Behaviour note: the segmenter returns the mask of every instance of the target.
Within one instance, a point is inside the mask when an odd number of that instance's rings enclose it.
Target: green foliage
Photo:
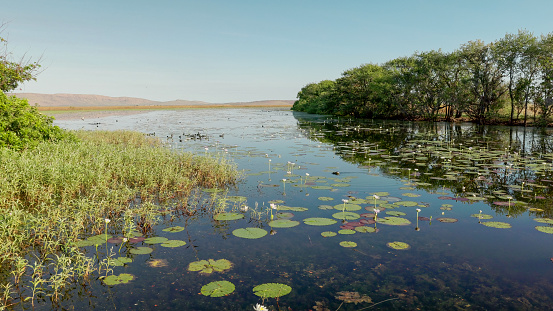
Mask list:
[[[42,114],[35,107],[31,107],[26,99],[21,99],[14,96],[7,97],[3,92],[0,92],[0,147],[5,147],[16,150],[28,149],[36,147],[42,141],[57,141],[65,139],[75,140],[74,136],[58,127],[53,125],[53,118]]]
[[[466,116],[479,123],[487,123],[509,113],[512,124],[515,112],[518,120],[523,111],[524,125],[529,117],[528,112],[533,111],[535,124],[547,125],[553,113],[553,33],[538,38],[526,30],[521,30],[516,34],[508,34],[502,39],[488,44],[479,40],[466,42],[457,50],[450,53],[439,51],[418,52],[411,56],[394,59],[382,64],[367,64],[347,70],[335,81],[325,80],[318,83],[311,83],[302,88],[292,110],[312,113],[369,118],[415,120],[449,120]],[[509,101],[510,107],[506,106]]]

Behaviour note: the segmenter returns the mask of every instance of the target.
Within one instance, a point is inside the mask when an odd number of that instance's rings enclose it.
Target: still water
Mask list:
[[[250,109],[161,110],[132,115],[56,121],[56,125],[69,129],[102,130],[134,130],[159,137],[172,149],[231,159],[243,173],[237,187],[220,196],[226,196],[225,211],[245,215],[238,220],[215,220],[212,214],[162,215],[152,235],[187,241],[185,247],[165,248],[153,243],[151,254],[131,254],[126,246],[118,251],[134,260],[130,264],[114,268],[114,274],[127,273],[136,276],[130,283],[108,286],[99,280],[91,286],[68,291],[62,306],[66,308],[106,310],[252,310],[257,303],[274,310],[553,310],[553,252],[551,183],[553,179],[551,132],[520,128],[480,127],[470,124],[359,121],[298,113],[279,109]],[[231,261],[232,267],[221,272],[203,273],[188,270],[190,262],[210,259]],[[290,293],[276,298],[262,298],[254,294],[253,288],[264,283],[284,284],[291,288]],[[236,287],[224,297],[209,297],[201,293],[202,286],[216,281],[229,281]],[[261,228],[268,233],[256,239],[241,238],[232,233],[241,228]],[[186,229],[177,233],[162,230],[180,225]],[[332,224],[313,225],[313,218],[321,218]],[[284,227],[272,221],[286,218]],[[96,250],[84,248],[91,254]]]

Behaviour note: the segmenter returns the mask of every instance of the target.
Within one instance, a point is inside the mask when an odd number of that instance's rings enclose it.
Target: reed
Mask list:
[[[109,132],[95,131],[76,131],[79,141],[42,142],[33,150],[14,151],[0,148],[0,215],[0,285],[4,290],[0,306],[7,306],[27,299],[48,298],[54,303],[60,299],[67,285],[72,282],[84,282],[92,273],[109,272],[110,251],[106,259],[94,261],[75,246],[74,242],[94,234],[107,233],[124,235],[132,230],[150,228],[156,222],[159,210],[177,208],[176,201],[187,201],[200,188],[224,188],[235,183],[237,176],[236,167],[223,158],[204,157],[175,151],[165,147],[160,140],[136,132],[122,131]],[[110,218],[109,227],[106,220]]]

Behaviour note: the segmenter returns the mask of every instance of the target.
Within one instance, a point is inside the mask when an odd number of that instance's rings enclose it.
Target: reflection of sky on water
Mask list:
[[[549,258],[553,256],[553,251],[548,249],[552,236],[534,230],[535,223],[528,214],[515,218],[498,215],[485,203],[477,202],[471,204],[437,199],[439,195],[420,190],[400,190],[405,183],[382,173],[376,168],[368,169],[342,160],[332,145],[306,139],[308,129],[298,126],[298,119],[289,111],[274,109],[198,109],[200,110],[153,111],[142,114],[95,119],[56,121],[57,125],[68,129],[105,130],[129,129],[154,134],[176,149],[206,153],[214,156],[231,158],[246,175],[229,195],[246,195],[248,206],[268,207],[268,200],[283,199],[284,205],[307,207],[307,212],[294,212],[293,221],[310,217],[329,217],[338,210],[329,211],[317,208],[321,204],[337,205],[350,197],[364,198],[378,191],[387,191],[394,197],[428,203],[429,207],[421,207],[420,216],[433,217],[432,225],[427,221],[419,221],[420,232],[415,231],[416,207],[398,207],[413,224],[402,227],[378,224],[379,232],[375,234],[357,233],[353,235],[321,238],[321,231],[338,231],[340,223],[332,226],[318,227],[301,224],[295,228],[275,229],[278,234],[255,240],[238,239],[231,234],[232,230],[250,226],[260,226],[269,230],[267,223],[247,220],[216,223],[205,216],[187,221],[165,222],[155,234],[188,241],[188,247],[179,249],[156,248],[150,257],[169,260],[170,267],[153,269],[146,266],[147,256],[141,255],[125,270],[139,276],[132,284],[116,287],[111,291],[95,286],[98,295],[113,298],[113,303],[121,309],[136,305],[143,309],[151,309],[186,308],[190,310],[228,310],[249,309],[261,300],[250,292],[252,287],[265,282],[283,282],[293,287],[292,293],[279,299],[280,306],[289,306],[294,310],[305,310],[314,306],[316,301],[322,301],[332,310],[336,310],[341,302],[333,297],[340,291],[356,291],[372,297],[374,302],[395,298],[399,299],[377,306],[382,310],[422,308],[426,310],[450,309],[468,302],[475,310],[523,308],[525,298],[534,309],[545,309],[553,303],[546,295],[552,288],[548,281],[553,277]],[[228,273],[204,276],[185,271],[189,262],[209,258],[230,260],[236,265]],[[313,176],[348,178],[349,187],[334,187],[333,191],[294,187],[306,173]],[[197,295],[202,284],[221,279],[233,281],[237,288],[233,295],[218,299]],[[479,211],[495,216],[493,220],[511,223],[513,228],[504,230],[485,227],[471,216]],[[390,241],[403,241],[412,245],[409,251],[393,251],[385,246]],[[186,225],[188,230],[178,233],[164,233],[160,229],[170,225]],[[337,246],[343,240],[355,241],[359,246],[352,250]],[[442,215],[459,219],[457,223],[441,223],[435,220]],[[344,304],[340,310],[357,310],[368,305]],[[195,140],[184,137],[196,133],[207,135],[210,139]],[[449,135],[447,127],[437,124],[439,135]],[[293,162],[294,177],[287,177],[288,162]],[[452,211],[443,211],[438,208],[445,203],[453,204]],[[407,192],[419,194],[418,198],[407,198],[401,195]],[[334,197],[332,202],[324,202],[317,199],[322,196]],[[270,158],[272,174],[255,174],[268,170]],[[283,196],[283,177],[288,179]],[[329,180],[317,185],[329,185],[336,182]],[[470,126],[463,125],[462,131],[470,132]],[[315,116],[301,115],[312,120],[318,120]],[[332,175],[332,171],[340,171],[340,176]],[[275,299],[265,302],[275,306]],[[495,300],[503,296],[501,304]],[[101,309],[103,303],[95,302]],[[528,296],[529,291],[537,294]]]

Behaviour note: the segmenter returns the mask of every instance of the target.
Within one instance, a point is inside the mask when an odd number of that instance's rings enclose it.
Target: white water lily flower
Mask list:
[[[377,215],[380,211],[380,209],[375,209],[377,208],[373,209],[373,210]]]
[[[110,221],[111,220],[107,218],[104,220],[107,225]]]
[[[380,199],[380,197],[379,196],[375,194],[374,196],[373,194],[373,198],[376,200]]]
[[[421,212],[421,209],[417,208],[416,210],[417,212]]]
[[[268,311],[268,309],[264,306],[260,304],[257,304],[253,307],[255,311]]]
[[[273,203],[271,203],[270,206],[272,209],[277,209],[277,206]]]
[[[310,174],[309,173],[305,173],[306,176],[310,176]]]
[[[342,199],[342,200],[344,203],[348,203],[350,201],[346,199]]]

